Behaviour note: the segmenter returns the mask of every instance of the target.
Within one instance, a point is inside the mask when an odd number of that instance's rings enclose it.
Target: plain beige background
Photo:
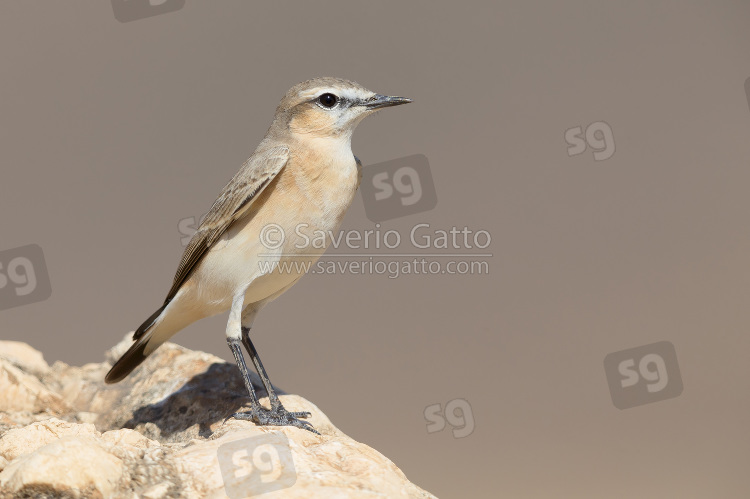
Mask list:
[[[353,149],[366,165],[419,153],[429,158],[439,199],[435,210],[383,223],[405,234],[417,223],[488,230],[493,235],[489,276],[308,276],[258,317],[254,337],[274,384],[312,400],[344,431],[387,455],[417,484],[442,497],[662,498],[749,497],[750,311],[750,195],[750,113],[743,85],[750,74],[750,6],[745,2],[395,2],[201,2],[189,0],[182,10],[128,23],[116,22],[109,2],[15,0],[0,5],[0,164],[1,250],[38,243],[44,250],[53,288],[50,300],[0,312],[0,338],[27,341],[44,352],[48,361],[101,362],[104,351],[144,320],[164,299],[181,253],[179,219],[201,216],[265,133],[280,97],[296,82],[323,74],[353,79],[378,92],[412,97],[415,103],[367,119],[355,133]],[[613,407],[602,365],[606,354],[659,341],[675,344],[685,390],[676,398],[625,410]],[[613,129],[617,152],[607,161],[595,161],[590,150],[569,158],[564,130],[603,120]],[[474,408],[475,432],[455,440],[449,430],[427,433],[424,408],[463,397]],[[179,344],[230,358],[224,337],[225,315],[193,325],[174,338]],[[344,230],[371,230],[359,195],[344,222]]]

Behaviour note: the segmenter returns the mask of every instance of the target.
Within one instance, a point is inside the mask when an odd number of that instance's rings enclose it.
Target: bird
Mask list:
[[[324,252],[352,202],[362,178],[362,163],[352,152],[351,141],[354,130],[363,119],[381,109],[409,103],[411,99],[374,93],[353,81],[330,77],[309,79],[294,86],[280,100],[271,125],[255,151],[223,189],[185,248],[171,287],[162,305],[135,330],[132,345],[113,365],[104,380],[109,384],[121,381],[161,345],[182,329],[201,319],[229,311],[225,333],[227,342],[244,382],[250,401],[250,411],[231,414],[234,418],[265,426],[292,426],[319,433],[306,419],[312,415],[308,412],[291,412],[285,409],[274,389],[250,336],[250,330],[259,311],[294,285]],[[268,395],[270,409],[261,405],[254,389],[242,349],[243,345]],[[316,244],[308,244],[314,237]]]

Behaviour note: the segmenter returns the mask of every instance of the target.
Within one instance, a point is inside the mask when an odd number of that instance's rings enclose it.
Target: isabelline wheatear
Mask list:
[[[185,249],[171,288],[162,306],[135,331],[133,345],[114,365],[105,378],[107,383],[115,383],[123,379],[165,341],[193,322],[230,310],[226,331],[227,340],[250,396],[251,412],[233,414],[236,418],[250,420],[260,425],[290,425],[316,432],[309,422],[298,420],[311,414],[288,412],[278,398],[249,336],[250,329],[259,310],[294,285],[304,273],[304,263],[314,263],[326,249],[319,243],[321,234],[331,234],[336,231],[359,186],[361,165],[351,151],[352,132],[363,118],[382,108],[412,102],[405,98],[376,94],[351,81],[334,78],[317,78],[299,84],[290,89],[279,104],[272,125],[254,153],[225,187]],[[245,347],[269,396],[270,410],[261,406],[253,388],[240,344]],[[309,241],[317,236],[315,247],[310,247]]]

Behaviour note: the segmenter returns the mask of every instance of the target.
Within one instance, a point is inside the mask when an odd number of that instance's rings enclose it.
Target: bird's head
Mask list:
[[[325,138],[343,138],[350,139],[355,128],[363,118],[383,108],[412,102],[408,98],[381,95],[371,91],[352,81],[327,77],[313,79],[297,84],[288,91],[277,108],[275,125],[292,133]]]

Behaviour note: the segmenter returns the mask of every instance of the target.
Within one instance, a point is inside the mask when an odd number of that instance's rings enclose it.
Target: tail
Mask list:
[[[177,331],[172,332],[172,334],[155,334],[161,324],[157,324],[167,305],[165,304],[147,319],[135,332],[133,338],[135,342],[127,351],[113,366],[105,377],[105,383],[110,384],[117,383],[126,377],[137,367],[159,346]]]

